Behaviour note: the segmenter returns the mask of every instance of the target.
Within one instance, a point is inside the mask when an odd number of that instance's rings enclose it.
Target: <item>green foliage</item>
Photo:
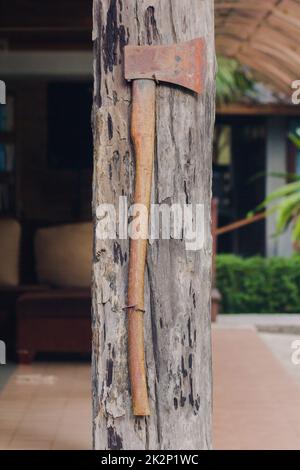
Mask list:
[[[298,129],[294,132],[290,132],[288,135],[290,141],[295,145],[298,150],[300,149],[300,138],[299,131]]]
[[[296,255],[290,258],[269,258],[255,257],[244,259],[234,255],[217,255],[217,286],[222,295],[222,313],[293,313],[300,312],[300,255]]]
[[[246,91],[252,90],[253,86],[253,81],[244,71],[236,60],[228,58],[221,56],[217,57],[218,66],[218,70],[216,80],[216,88],[217,102],[220,104],[227,102],[238,100],[240,98],[244,95]]]
[[[299,179],[281,187],[270,194],[256,209],[256,211],[260,210],[263,208],[268,208],[267,216],[276,211],[276,231],[275,235],[279,235],[282,233],[292,224],[293,228],[292,233],[292,239],[295,243],[300,241],[300,181]]]
[[[275,212],[277,217],[276,224],[276,231],[275,235],[279,235],[285,231],[291,224],[292,228],[292,241],[299,243],[300,241],[300,179],[299,175],[279,174],[276,176],[287,178],[291,180],[291,182],[284,185],[270,194],[249,216],[253,215],[253,213],[267,207],[267,216]],[[289,140],[294,144],[298,151],[300,150],[300,129],[296,129],[294,132],[290,132],[288,135]]]

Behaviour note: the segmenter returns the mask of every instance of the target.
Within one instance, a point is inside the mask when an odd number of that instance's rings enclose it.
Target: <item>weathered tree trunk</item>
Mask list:
[[[94,68],[95,80],[93,117],[94,139],[94,156],[93,207],[95,226],[97,222],[96,209],[100,203],[111,203],[118,209],[120,195],[128,196],[128,205],[132,203],[134,179],[134,158],[130,136],[130,114],[131,86],[124,81],[123,48],[126,43],[138,45],[175,43],[203,36],[207,42],[206,81],[203,95],[199,96],[182,89],[161,84],[157,88],[156,128],[157,132],[152,198],[154,203],[203,203],[205,207],[205,247],[199,251],[186,251],[184,240],[157,240],[149,244],[145,280],[145,320],[146,360],[151,411],[151,417],[135,419],[132,415],[127,360],[127,338],[126,303],[129,250],[129,240],[100,240],[95,237],[93,267],[93,408],[94,448],[99,449],[207,449],[211,447],[211,356],[210,323],[211,259],[212,248],[210,228],[211,186],[211,154],[214,117],[214,74],[215,70],[213,0],[94,0]]]

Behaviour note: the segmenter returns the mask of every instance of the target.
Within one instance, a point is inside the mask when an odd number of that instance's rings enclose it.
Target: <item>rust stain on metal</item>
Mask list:
[[[184,43],[162,46],[125,46],[125,77],[127,80],[140,79],[152,79],[158,82],[160,81],[174,84],[191,90],[197,93],[201,93],[203,89],[205,64],[204,60],[205,54],[204,55],[205,41],[201,37]]]

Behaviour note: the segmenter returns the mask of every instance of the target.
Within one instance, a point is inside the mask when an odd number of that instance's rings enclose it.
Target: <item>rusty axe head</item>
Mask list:
[[[204,50],[205,42],[203,38],[199,38],[183,43],[161,46],[125,46],[125,77],[127,80],[142,79],[152,79],[158,82],[160,81],[175,84],[191,90],[197,93],[201,93],[203,87],[205,63],[204,58],[205,51]]]

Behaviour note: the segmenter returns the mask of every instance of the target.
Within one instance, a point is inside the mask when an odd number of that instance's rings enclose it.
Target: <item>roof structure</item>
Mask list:
[[[216,44],[218,53],[225,56],[235,58],[242,64],[254,71],[257,79],[272,87],[275,92],[290,97],[292,80],[300,79],[300,0],[215,0]],[[61,0],[57,3],[50,0],[43,0],[43,8],[36,8],[36,0],[0,0],[0,49],[13,51],[28,50],[91,50],[90,36],[92,27],[91,10],[92,0]],[[72,4],[72,15],[68,15],[70,4]]]
[[[287,96],[291,95],[291,85],[294,80],[300,80],[300,0],[215,0],[216,24],[216,46],[218,54],[237,59],[241,64],[251,68],[258,79],[271,86],[278,92]]]

